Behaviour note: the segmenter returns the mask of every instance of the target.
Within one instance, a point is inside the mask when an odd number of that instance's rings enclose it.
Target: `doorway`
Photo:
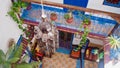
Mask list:
[[[59,31],[59,46],[67,49],[72,49],[72,43],[74,34],[72,33],[61,31]]]

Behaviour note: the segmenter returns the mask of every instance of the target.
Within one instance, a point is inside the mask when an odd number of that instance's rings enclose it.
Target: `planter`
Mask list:
[[[55,21],[57,18],[57,14],[55,13],[51,13],[50,16],[51,21]]]
[[[67,24],[68,23],[72,23],[73,21],[73,17],[72,17],[68,19],[66,19]]]

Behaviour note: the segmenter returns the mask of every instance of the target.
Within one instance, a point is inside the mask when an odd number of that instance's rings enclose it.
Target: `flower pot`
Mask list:
[[[73,17],[72,17],[68,19],[66,19],[67,24],[68,23],[72,23],[73,21]]]
[[[53,13],[51,13],[50,16],[51,21],[55,21],[57,18],[57,14]]]

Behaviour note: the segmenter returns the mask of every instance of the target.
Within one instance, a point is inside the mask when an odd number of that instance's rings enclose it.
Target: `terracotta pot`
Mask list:
[[[72,23],[73,21],[73,17],[72,17],[68,19],[66,19],[67,24],[68,23]]]
[[[53,13],[51,13],[50,17],[51,21],[55,21],[57,18],[57,14]]]

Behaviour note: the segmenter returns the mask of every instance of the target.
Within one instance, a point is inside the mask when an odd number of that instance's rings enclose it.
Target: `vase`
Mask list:
[[[73,17],[72,17],[68,19],[66,19],[67,24],[68,23],[72,23],[73,21]]]
[[[55,21],[57,18],[57,14],[53,13],[51,13],[50,16],[51,21]]]

